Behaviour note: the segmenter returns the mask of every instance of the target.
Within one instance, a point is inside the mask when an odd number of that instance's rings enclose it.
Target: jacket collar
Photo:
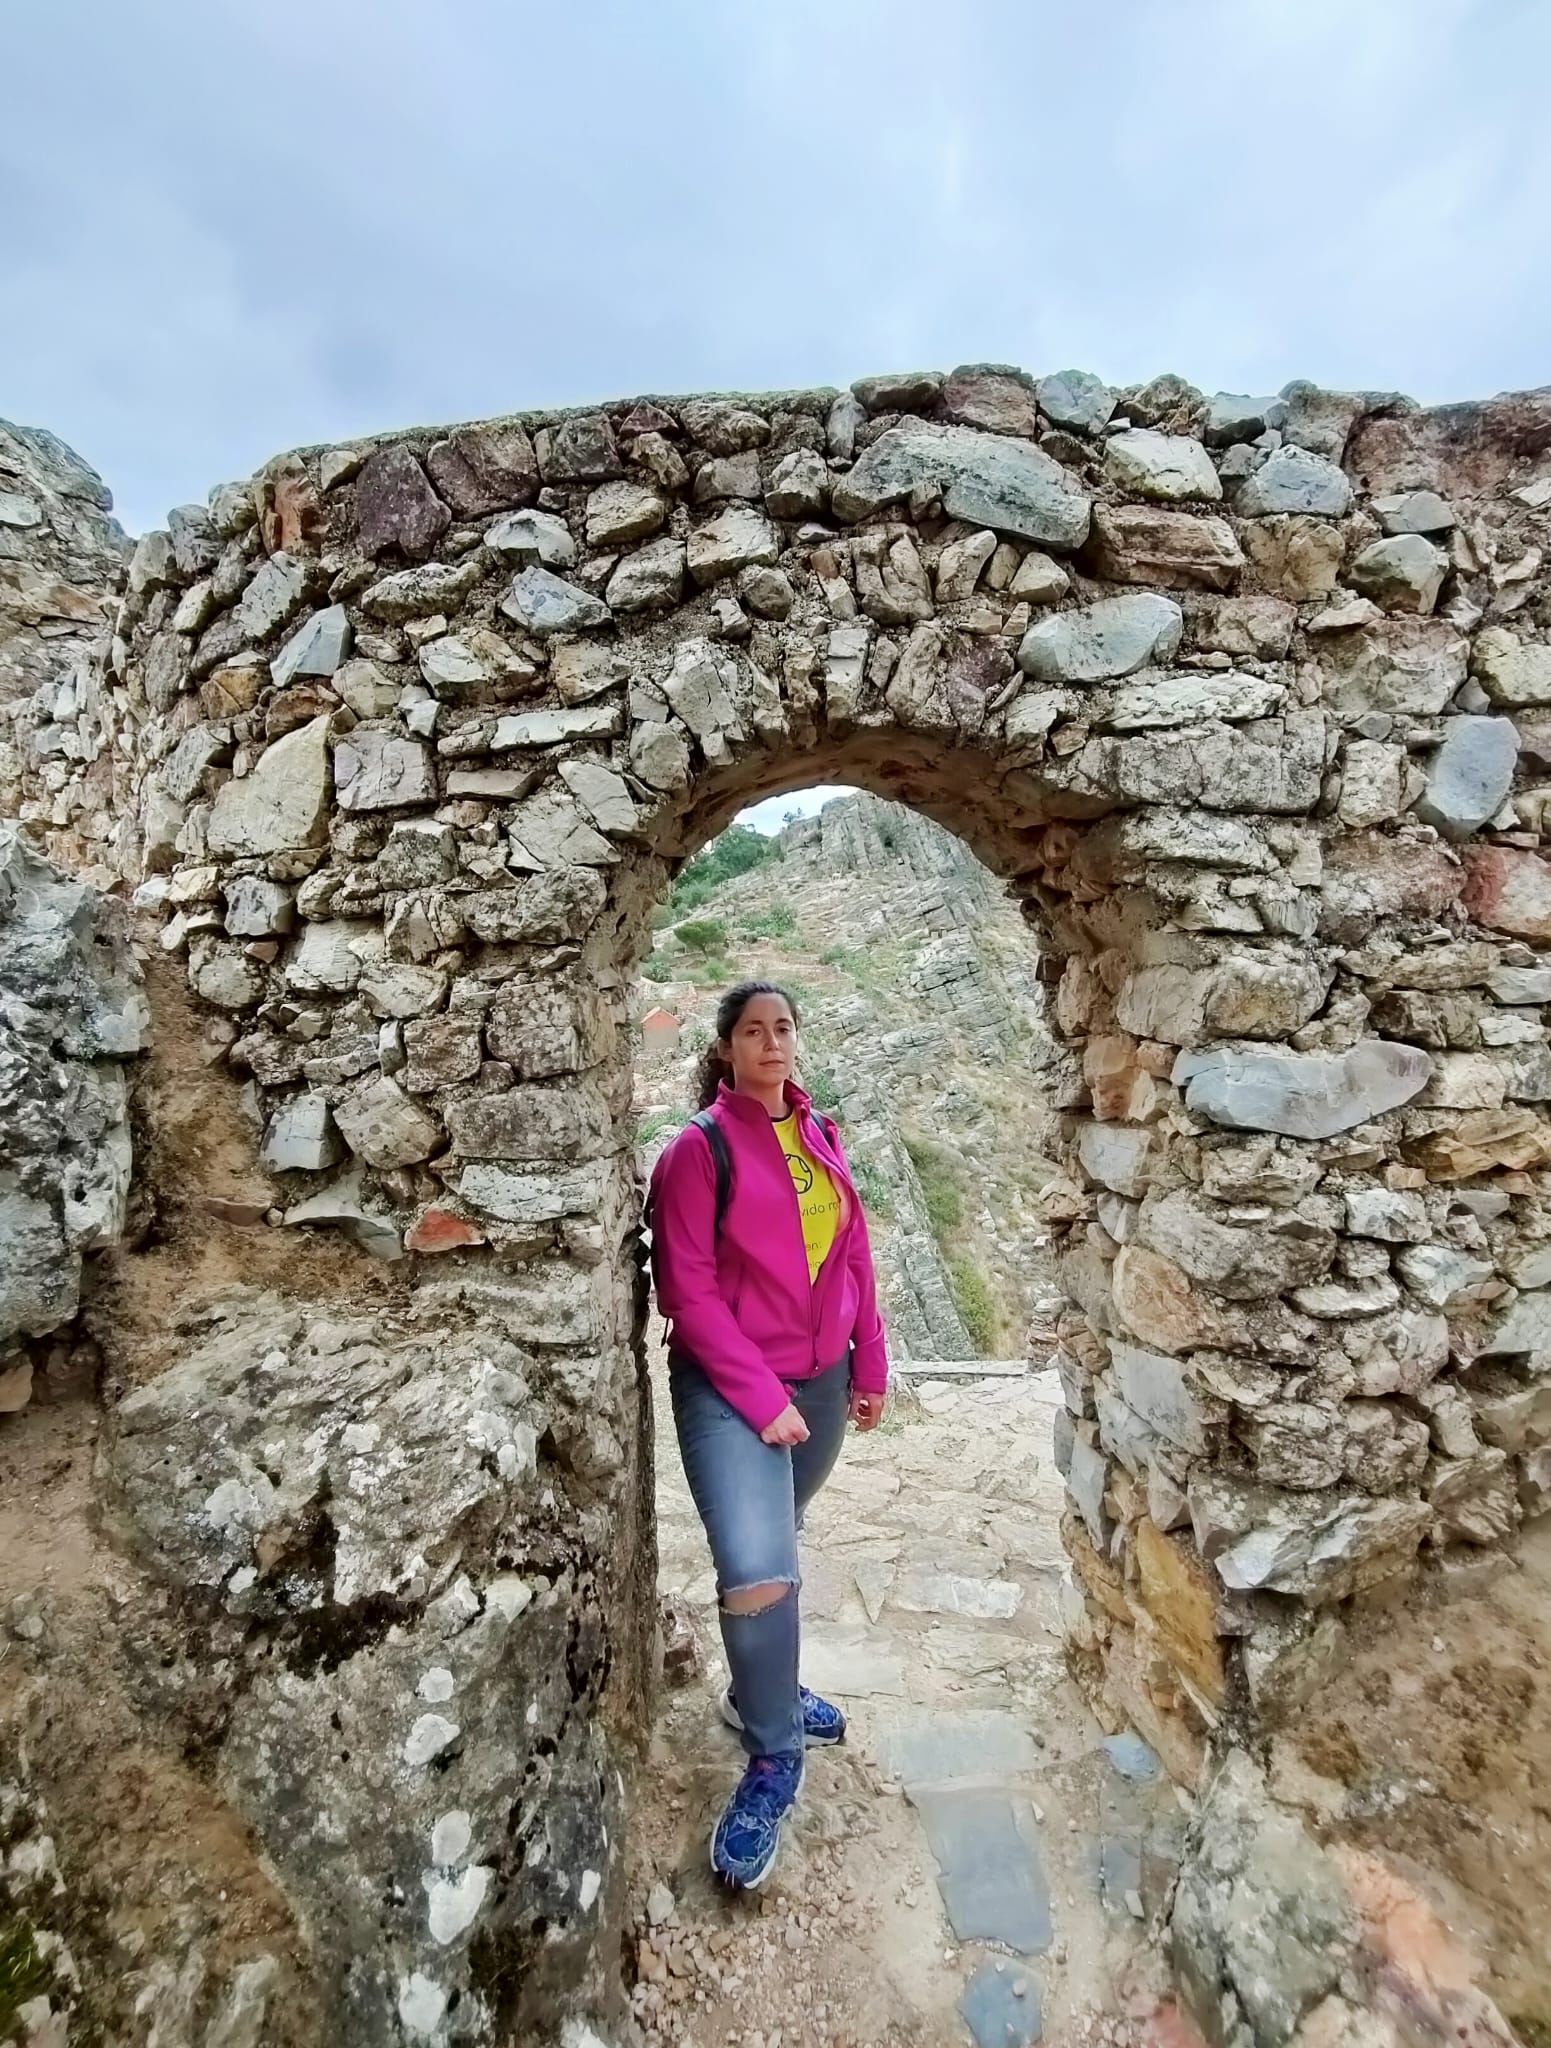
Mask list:
[[[768,1123],[770,1119],[762,1106],[751,1097],[739,1093],[725,1081],[719,1084],[715,1105],[719,1112],[749,1123]],[[785,1085],[785,1095],[789,1113],[794,1108],[804,1116],[811,1114],[811,1097],[794,1082],[788,1081]]]

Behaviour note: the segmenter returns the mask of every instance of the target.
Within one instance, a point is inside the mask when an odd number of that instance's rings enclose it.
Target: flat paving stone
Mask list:
[[[815,1553],[810,1545],[802,1561],[801,1613],[804,1617],[833,1622],[839,1618],[850,1590],[850,1574],[831,1557]]]
[[[989,1620],[1011,1620],[1023,1600],[1023,1589],[1013,1582],[993,1577],[977,1578],[912,1566],[899,1573],[893,1592],[894,1603],[906,1611],[964,1616]]]
[[[874,1732],[874,1749],[885,1770],[901,1779],[911,1796],[915,1787],[942,1786],[956,1781],[1004,1779],[1039,1769],[1043,1761],[1025,1719],[1014,1713],[989,1708],[952,1714],[931,1708],[895,1718]]]
[[[1111,1774],[1101,1787],[1099,1798],[1099,1837],[1097,1847],[1097,1887],[1103,1904],[1113,1912],[1128,1912],[1126,1893],[1140,1891],[1142,1880],[1142,1856],[1145,1824],[1138,1799],[1130,1784]]]
[[[868,1559],[854,1566],[853,1579],[871,1623],[875,1624],[879,1622],[885,1600],[893,1584],[896,1570],[892,1562],[879,1559]]]
[[[1040,1988],[1033,1975],[1001,1960],[983,1962],[968,1981],[958,2007],[979,2048],[1025,2048],[1042,2037],[1042,2010]]]
[[[998,1943],[1024,1954],[1040,1954],[1049,1948],[1053,1934],[1049,1892],[1038,1849],[1036,1826],[1029,1803],[995,1788],[950,1786],[912,1789],[908,1795],[919,1813],[939,1870],[938,1885],[956,1937],[961,1941],[979,1940]]]
[[[1162,1766],[1155,1752],[1134,1732],[1124,1731],[1105,1738],[1102,1745],[1112,1765],[1125,1778],[1133,1783],[1152,1784],[1162,1778]]]
[[[1029,1376],[1030,1368],[1026,1360],[986,1360],[971,1361],[910,1360],[893,1363],[892,1369],[905,1379],[927,1381],[945,1379],[1023,1378]]]
[[[907,1680],[903,1659],[889,1653],[869,1631],[859,1628],[848,1630],[804,1629],[802,1651],[802,1678],[811,1688],[828,1697],[848,1698],[865,1697],[905,1698],[907,1691]]]

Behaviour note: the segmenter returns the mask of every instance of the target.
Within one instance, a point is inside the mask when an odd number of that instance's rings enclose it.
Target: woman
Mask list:
[[[846,1724],[839,1710],[799,1685],[798,1533],[803,1512],[836,1463],[848,1418],[863,1432],[877,1427],[886,1401],[887,1362],[866,1225],[835,1129],[793,1080],[799,1018],[789,994],[770,983],[750,981],[724,995],[701,1074],[701,1116],[678,1135],[659,1159],[652,1178],[653,1260],[659,1306],[669,1322],[671,1402],[685,1471],[717,1568],[720,1626],[732,1680],[722,1703],[723,1715],[740,1733],[749,1762],[712,1835],[711,1867],[734,1887],[753,1888],[769,1873],[802,1781],[805,1745],[842,1741]]]

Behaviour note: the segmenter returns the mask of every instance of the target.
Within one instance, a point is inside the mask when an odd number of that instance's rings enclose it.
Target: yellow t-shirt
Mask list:
[[[799,1129],[798,1117],[795,1111],[783,1119],[773,1121],[773,1128],[781,1146],[796,1190],[811,1284],[830,1252],[838,1232],[841,1210],[840,1197],[830,1172],[804,1146]]]

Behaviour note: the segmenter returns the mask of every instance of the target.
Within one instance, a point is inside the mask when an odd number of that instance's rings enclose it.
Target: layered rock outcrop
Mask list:
[[[1214,1728],[1285,1712],[1337,1643],[1343,1601],[1380,1578],[1501,1545],[1548,1497],[1551,868],[1544,853],[1551,393],[1424,412],[1390,394],[1205,398],[1173,377],[1130,391],[975,367],[862,381],[851,391],[635,403],[298,452],[137,545],[96,702],[98,756],[31,755],[23,811],[136,884],[256,1101],[291,1220],[342,1220],[385,1254],[405,1254],[427,1312],[480,1315],[540,1410],[577,1419],[542,1438],[544,1517],[558,1551],[592,1556],[586,1517],[624,1533],[600,1561],[588,1623],[629,1660],[641,1643],[637,1280],[624,990],[673,867],[752,799],[817,780],[858,782],[949,824],[1018,895],[1042,942],[1067,1169],[1045,1201],[1062,1249],[1071,1646],[1107,1712],[1133,1717],[1189,1779]],[[362,1851],[335,1894],[377,1879],[388,1904],[358,1968],[380,2010],[403,1970],[439,1986],[531,1962],[491,1894],[444,1943],[425,1899]],[[209,1528],[201,1599],[232,1616],[281,1563]],[[519,1733],[514,1774],[541,1785],[548,1751]],[[439,2011],[405,2038],[457,2038]],[[382,1796],[420,1810],[386,1763]],[[469,1563],[476,1599],[499,1567]]]

